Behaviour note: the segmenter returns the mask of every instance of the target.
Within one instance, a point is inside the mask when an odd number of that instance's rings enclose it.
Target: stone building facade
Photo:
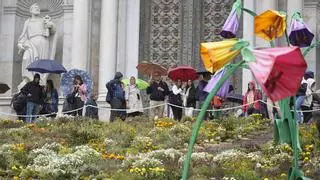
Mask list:
[[[35,2],[39,3],[42,15],[50,15],[57,26],[58,40],[56,59],[68,69],[77,68],[85,70],[91,73],[94,81],[94,89],[99,95],[102,102],[106,93],[105,84],[108,80],[112,79],[116,71],[121,71],[126,76],[138,76],[135,66],[142,61],[149,61],[161,64],[168,67],[173,67],[181,65],[190,65],[198,69],[202,67],[199,52],[200,42],[218,41],[222,39],[219,35],[220,30],[231,9],[234,0],[0,0],[0,81],[9,84],[12,89],[5,94],[0,95],[0,111],[9,112],[9,104],[11,95],[17,91],[17,86],[21,80],[21,58],[18,54],[17,39],[22,30],[23,22],[30,16],[29,7]],[[293,11],[298,10],[302,12],[305,21],[316,35],[315,40],[319,40],[320,28],[320,0],[243,0],[244,6],[257,12],[258,14],[268,9],[274,9],[288,11],[290,16]],[[266,42],[254,36],[253,29],[253,18],[245,13],[242,17],[242,23],[238,36],[249,40],[255,47],[267,46]],[[246,90],[247,82],[253,79],[250,72],[243,70],[232,77],[236,92],[241,93]],[[320,52],[318,47],[310,53],[307,58],[309,69],[316,72],[317,79],[320,79],[320,73],[316,70],[320,68],[320,63],[316,63]],[[52,75],[51,78],[55,80],[55,84],[59,86],[59,75]],[[283,45],[285,40],[279,39],[277,45]]]

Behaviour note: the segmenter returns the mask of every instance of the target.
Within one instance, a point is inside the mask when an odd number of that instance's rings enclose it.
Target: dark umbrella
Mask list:
[[[7,84],[3,83],[0,83],[0,94],[6,93],[10,88]]]
[[[195,69],[189,66],[181,66],[170,70],[168,73],[168,77],[175,81],[180,79],[180,80],[185,82],[189,80],[195,81],[198,77],[198,75],[195,70]]]
[[[196,72],[198,73],[196,74],[207,75],[211,75],[211,72],[210,72],[204,68],[203,63],[202,65],[202,61],[200,64],[200,68],[198,68]]]
[[[55,60],[41,59],[42,60],[37,60],[31,63],[26,69],[29,71],[37,72],[42,73],[50,73],[59,74],[67,72],[65,68],[59,63]]]
[[[231,102],[242,104],[243,104],[243,95],[239,94],[231,94],[227,95],[227,100]]]

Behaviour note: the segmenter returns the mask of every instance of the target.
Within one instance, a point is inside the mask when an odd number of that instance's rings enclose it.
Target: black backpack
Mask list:
[[[22,93],[18,93],[14,95],[13,95],[11,103],[13,108],[16,112],[20,112],[24,110],[26,107],[27,101],[27,97]]]

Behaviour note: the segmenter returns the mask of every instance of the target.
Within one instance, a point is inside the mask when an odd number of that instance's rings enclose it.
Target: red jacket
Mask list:
[[[255,83],[253,82],[249,82],[248,87],[250,83],[251,84],[253,85],[253,89],[254,99],[255,102],[253,107],[258,110],[260,109],[260,102],[256,100],[260,100],[261,98],[261,97],[257,90],[256,89]],[[242,108],[243,112],[246,112],[248,108],[248,105],[245,105],[249,102],[247,102],[247,98],[249,93],[249,88],[248,90],[245,94],[243,100],[243,104]]]

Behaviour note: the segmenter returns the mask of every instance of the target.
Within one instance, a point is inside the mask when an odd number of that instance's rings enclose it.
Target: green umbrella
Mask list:
[[[149,83],[145,81],[140,79],[136,79],[136,84],[138,88],[138,89],[143,90],[148,88],[149,87]],[[126,87],[127,86],[130,84],[130,79],[122,79],[122,81]]]

